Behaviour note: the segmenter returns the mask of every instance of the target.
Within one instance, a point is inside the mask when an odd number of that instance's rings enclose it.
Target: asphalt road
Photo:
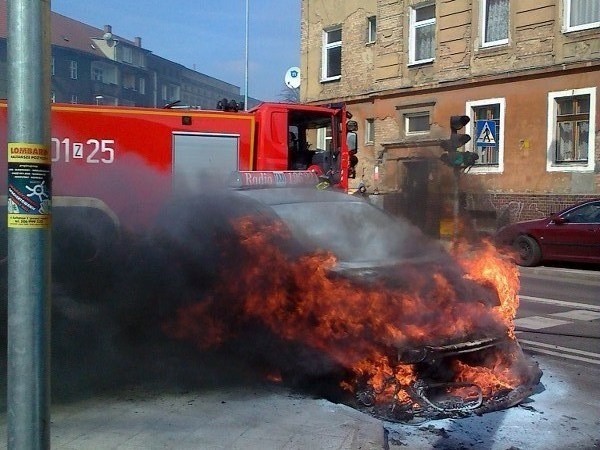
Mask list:
[[[600,271],[553,267],[521,268],[520,306],[515,323],[519,338],[524,348],[534,352],[571,360],[586,365],[600,365]]]

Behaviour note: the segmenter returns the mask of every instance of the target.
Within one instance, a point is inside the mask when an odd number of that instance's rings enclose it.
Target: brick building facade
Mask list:
[[[457,184],[463,210],[480,230],[492,231],[502,223],[536,217],[582,199],[600,196],[600,128],[597,97],[600,84],[600,4],[575,0],[430,0],[334,0],[327,2],[302,0],[301,68],[302,72],[301,101],[318,103],[346,101],[363,136],[355,185],[362,181],[386,209],[406,216],[433,235],[439,233],[439,225],[447,216],[456,188],[454,170],[440,162],[440,141],[450,135],[449,118],[453,115],[467,115],[471,119],[465,130],[473,139],[464,148],[480,156],[475,165],[461,173]]]

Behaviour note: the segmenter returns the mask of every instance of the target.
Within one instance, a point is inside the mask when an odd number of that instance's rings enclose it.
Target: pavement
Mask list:
[[[341,404],[292,392],[278,384],[260,383],[249,386],[227,386],[198,390],[161,390],[160,386],[139,387],[51,405],[51,445],[53,449],[75,450],[206,449],[289,449],[354,449],[418,450],[422,449],[549,450],[600,448],[600,398],[596,379],[600,379],[600,368],[578,366],[565,360],[535,356],[545,374],[538,390],[521,405],[501,411],[459,419],[434,420],[415,425],[385,422]],[[0,415],[0,443],[6,443],[6,414]]]
[[[144,388],[135,389],[73,403],[53,405],[51,409],[51,447],[55,449],[74,450],[90,450],[113,449],[125,450],[156,449],[243,449],[247,450],[294,449],[384,449],[385,436],[381,421],[361,413],[347,406],[296,395],[278,386],[263,385],[251,387],[228,387],[206,391],[162,393]],[[0,442],[6,443],[6,422],[4,414],[1,419]]]

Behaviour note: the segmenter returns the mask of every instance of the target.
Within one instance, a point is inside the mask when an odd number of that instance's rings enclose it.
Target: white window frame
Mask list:
[[[573,26],[570,25],[571,19],[571,4],[573,0],[564,0],[563,5],[563,10],[564,22],[562,28],[563,33],[583,30],[600,27],[600,21],[591,22],[579,25]]]
[[[436,38],[435,33],[436,17],[435,17],[417,22],[416,19],[416,11],[421,8],[433,6],[435,7],[435,3],[427,3],[425,4],[417,5],[410,8],[409,45],[409,65],[414,65],[428,63],[435,60],[435,49],[432,57],[419,60],[415,60],[416,52],[416,30],[421,27],[430,26],[434,26],[434,42]],[[437,15],[437,8],[435,8],[436,12]]]
[[[71,99],[70,103],[73,104],[78,104],[78,95],[76,94],[71,94]]]
[[[326,151],[330,149],[332,145],[332,138],[331,131],[329,127],[322,127],[317,129],[317,149],[322,150],[326,150]]]
[[[327,43],[328,34],[334,32],[338,31],[342,32],[342,26],[337,26],[339,27],[330,28],[323,31],[322,40],[322,59],[321,78],[321,82],[337,80],[341,79],[341,60],[340,63],[340,74],[328,77],[327,75],[328,61],[328,51],[333,49],[339,47],[341,52],[342,40],[331,42],[333,43]]]
[[[365,124],[364,141],[366,145],[370,145],[374,144],[375,132],[375,122],[374,118],[369,118],[365,119]]]
[[[499,105],[499,125],[500,129],[498,137],[498,161],[497,165],[489,166],[479,166],[476,164],[470,168],[468,173],[473,174],[504,173],[504,151],[505,131],[506,127],[505,120],[505,116],[506,102],[505,98],[490,98],[466,102],[465,114],[470,118],[470,122],[465,128],[464,132],[471,135],[471,140],[465,146],[465,151],[476,152],[475,142],[477,138],[474,127],[476,118],[474,112],[474,107],[490,105],[495,104]]]
[[[77,61],[71,60],[70,63],[70,78],[75,80],[78,79],[78,66]]]
[[[548,93],[547,152],[547,163],[546,170],[549,172],[593,172],[595,167],[595,145],[596,125],[595,121],[596,117],[596,87],[584,88],[553,92]],[[580,96],[583,95],[589,95],[590,99],[589,127],[588,144],[588,163],[558,164],[554,163],[555,141],[557,122],[557,104],[556,99],[566,97]]]
[[[367,44],[372,44],[376,42],[377,34],[377,21],[376,16],[371,16],[367,17]]]
[[[480,22],[481,26],[481,43],[482,47],[489,47],[502,45],[506,45],[509,41],[508,36],[510,32],[510,24],[507,25],[507,38],[493,41],[486,41],[486,37],[488,24],[489,19],[487,13],[488,0],[481,0]],[[506,7],[508,10],[509,19],[510,17],[510,1],[506,0]]]

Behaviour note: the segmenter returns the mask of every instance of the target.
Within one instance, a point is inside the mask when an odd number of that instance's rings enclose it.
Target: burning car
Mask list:
[[[200,211],[205,220],[188,220],[177,214],[180,228],[164,227],[176,241],[179,235],[199,237],[206,252],[223,256],[215,263],[213,283],[205,296],[182,305],[174,316],[164,324],[164,330],[170,337],[194,342],[200,349],[220,345],[241,335],[257,346],[265,343],[254,334],[259,327],[271,335],[269,354],[282,374],[311,380],[328,378],[345,394],[344,402],[386,420],[405,421],[421,417],[445,417],[485,412],[515,405],[530,395],[542,376],[538,366],[524,355],[514,335],[513,322],[518,304],[519,274],[512,263],[498,255],[490,243],[477,248],[462,247],[454,257],[439,243],[429,239],[407,222],[394,218],[364,200],[338,192],[305,188],[236,189],[186,200],[185,208],[176,205],[174,211]],[[291,358],[283,359],[281,354],[292,349]]]

